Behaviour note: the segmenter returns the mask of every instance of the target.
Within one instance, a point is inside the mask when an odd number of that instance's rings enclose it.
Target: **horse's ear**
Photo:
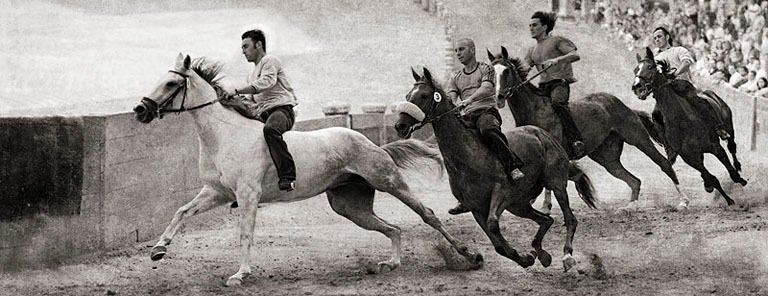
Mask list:
[[[654,56],[652,50],[648,47],[644,48],[646,49],[646,55],[649,59],[653,59]]]
[[[427,68],[423,68],[424,76],[425,79],[431,84],[433,80],[431,74]]]
[[[180,51],[176,58],[175,65],[176,68],[178,68],[182,66],[183,64],[184,56]]]
[[[413,78],[414,76],[415,81],[417,81],[417,82],[421,80],[421,78],[415,71],[412,67],[411,67]]]
[[[490,52],[491,51],[487,49],[487,53],[489,60],[490,62],[491,60],[491,62],[495,60],[495,59],[494,55]]]
[[[504,59],[508,59],[509,57],[509,55],[507,50],[503,45],[501,48],[502,56]]]
[[[186,55],[183,62],[183,68],[185,69],[189,69],[191,65],[191,59],[189,55]]]
[[[639,53],[636,53],[636,57],[637,61],[638,62],[642,61],[642,59]]]

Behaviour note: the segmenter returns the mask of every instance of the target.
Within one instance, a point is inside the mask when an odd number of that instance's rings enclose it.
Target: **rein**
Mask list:
[[[210,105],[215,104],[221,100],[218,98],[208,102],[195,106],[189,108],[185,108],[184,106],[187,96],[187,92],[189,85],[189,75],[185,74],[185,73],[173,70],[169,70],[170,73],[176,74],[184,78],[184,85],[177,89],[163,101],[163,103],[159,105],[148,97],[145,97],[141,100],[146,103],[148,102],[152,102],[148,104],[157,106],[156,115],[158,118],[162,118],[164,113],[179,113],[187,111],[191,111],[206,107]],[[163,108],[172,102],[173,100],[183,89],[182,101],[179,109]]]
[[[547,70],[553,66],[554,65],[549,65],[551,66],[546,67],[531,77],[526,80],[511,87],[508,87],[503,96],[505,99],[512,95],[518,89],[531,81],[535,78],[547,71]],[[504,66],[509,67],[507,68],[512,68],[512,66],[505,63]]]
[[[463,108],[465,106],[458,105],[451,109],[447,111],[432,117],[427,116],[432,113],[439,103],[439,102],[433,100],[432,103],[429,114],[425,115],[425,119],[412,126],[409,130],[409,134],[413,133],[423,127],[424,125],[429,124],[438,120],[444,116],[454,112]],[[413,85],[425,84],[423,82],[418,82]]]
[[[667,81],[655,87],[652,86],[653,82],[646,83],[645,82],[643,87],[644,87],[647,91],[637,97],[641,100],[642,100],[646,99],[649,95],[658,90],[666,86],[671,84],[674,80],[672,79],[668,79]],[[655,64],[655,61],[650,59],[644,59],[639,61],[642,63],[649,62],[654,62]],[[663,74],[659,69],[655,72],[660,75],[664,76],[664,72]],[[644,79],[642,78],[636,75],[636,78],[640,79]]]

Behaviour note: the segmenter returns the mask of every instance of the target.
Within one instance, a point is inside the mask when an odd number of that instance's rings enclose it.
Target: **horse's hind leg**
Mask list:
[[[373,187],[381,191],[389,193],[393,195],[419,215],[423,221],[441,233],[457,251],[460,254],[474,263],[480,263],[483,257],[478,254],[469,252],[467,247],[456,239],[450,234],[446,230],[439,219],[432,210],[426,207],[417,199],[413,195],[394,164],[383,167],[380,167],[374,172],[367,174],[363,176]]]
[[[162,259],[167,251],[166,246],[170,244],[173,238],[183,223],[185,219],[197,214],[201,213],[231,201],[231,199],[225,196],[208,185],[205,185],[195,198],[177,210],[172,220],[166,228],[159,240],[152,249],[150,258],[154,261]]]
[[[564,255],[562,260],[564,269],[566,272],[576,264],[576,260],[572,257],[573,247],[572,245],[578,223],[578,222],[570,207],[568,195],[565,186],[553,188],[553,192],[563,213],[564,221],[566,228],[566,238],[563,251]]]
[[[508,207],[507,210],[516,215],[523,218],[527,218],[532,220],[538,224],[539,228],[536,233],[532,242],[532,246],[536,255],[540,262],[544,267],[548,267],[551,263],[552,260],[551,255],[542,248],[542,242],[545,235],[555,220],[547,215],[536,210],[527,203],[525,206],[520,208],[513,206]]]
[[[613,176],[625,182],[631,189],[631,196],[630,201],[634,201],[638,200],[641,183],[641,180],[632,174],[624,168],[620,161],[620,157],[623,149],[623,142],[616,136],[612,134],[598,147],[591,153],[590,152],[589,157],[602,166]]]
[[[330,205],[335,212],[353,222],[357,225],[364,229],[380,232],[391,240],[391,258],[387,261],[378,263],[376,273],[391,271],[399,267],[401,258],[401,230],[396,226],[390,224],[378,217],[373,211],[373,205],[375,190],[369,186],[359,183],[352,183],[343,186],[331,189],[326,192]]]
[[[729,175],[733,182],[739,183],[743,186],[747,185],[747,181],[742,178],[739,172],[735,167],[731,165],[730,160],[728,159],[726,151],[718,144],[717,147],[713,154],[717,157],[719,161],[723,164],[729,173]]]
[[[717,178],[710,173],[708,171],[704,166],[703,161],[703,153],[690,153],[692,154],[681,155],[681,156],[685,162],[695,169],[699,171],[704,182],[705,189],[707,192],[711,192],[713,188],[717,189],[721,194],[726,201],[728,205],[733,205],[734,201],[726,194]]]

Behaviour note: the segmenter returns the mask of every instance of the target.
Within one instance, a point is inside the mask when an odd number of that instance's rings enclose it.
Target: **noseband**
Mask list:
[[[147,97],[142,98],[141,102],[147,106],[149,111],[155,113],[157,118],[162,118],[164,113],[179,113],[199,109],[213,104],[221,100],[218,98],[203,104],[188,108],[184,107],[187,96],[187,91],[189,87],[189,76],[185,73],[173,70],[169,70],[170,73],[174,73],[184,78],[184,83],[158,105],[157,102]],[[165,107],[170,104],[177,95],[183,91],[182,101],[180,106],[178,109],[166,108]]]

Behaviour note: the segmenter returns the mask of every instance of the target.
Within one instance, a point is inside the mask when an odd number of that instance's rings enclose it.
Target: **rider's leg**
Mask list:
[[[477,117],[476,125],[480,132],[482,139],[486,144],[499,158],[503,166],[506,173],[514,180],[521,179],[524,175],[520,169],[524,164],[516,154],[509,149],[508,142],[505,136],[501,131],[501,121],[498,112],[494,107],[485,111],[478,111],[483,113]]]
[[[574,153],[578,158],[584,155],[584,147],[583,138],[579,130],[573,120],[568,104],[570,89],[569,85],[564,81],[559,81],[553,86],[550,94],[552,101],[552,108],[561,120],[565,138],[572,142]]]
[[[265,139],[267,143],[272,160],[276,167],[279,179],[278,183],[280,190],[291,191],[294,189],[294,182],[296,178],[295,165],[292,157],[288,150],[285,142],[283,139],[282,134],[292,128],[295,120],[292,107],[288,106],[280,106],[267,111],[267,116],[263,130]]]
[[[731,137],[725,129],[725,125],[722,120],[721,116],[717,115],[717,110],[705,99],[700,98],[697,96],[687,96],[686,99],[702,117],[705,123],[715,123],[715,132],[721,139],[725,140]]]

